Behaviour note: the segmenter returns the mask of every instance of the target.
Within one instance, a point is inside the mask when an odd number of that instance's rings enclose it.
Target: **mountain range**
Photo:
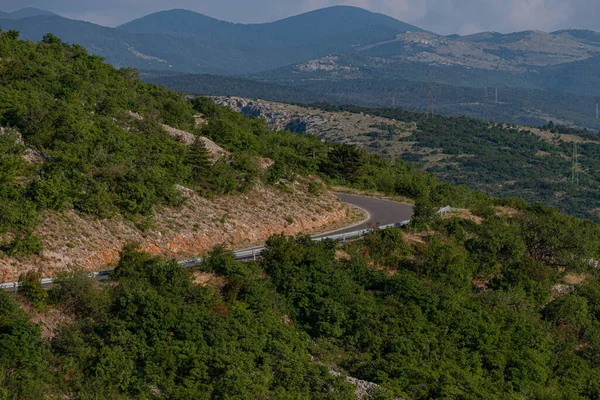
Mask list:
[[[195,94],[236,95],[248,97],[263,93],[267,99],[283,101],[322,101],[385,106],[398,105],[423,111],[435,106],[438,112],[470,115],[521,123],[543,123],[549,120],[600,130],[594,109],[600,93],[600,33],[575,29],[552,32],[528,31],[505,34],[494,32],[486,32],[463,36],[457,35],[442,36],[384,15],[370,12],[356,7],[334,6],[269,23],[255,24],[240,24],[222,21],[192,11],[174,10],[157,12],[113,28],[65,18],[42,10],[26,9],[10,14],[0,14],[0,28],[18,30],[25,39],[38,40],[50,32],[68,42],[80,44],[117,67],[133,67],[144,71],[146,79]],[[216,86],[207,74],[220,75]]]
[[[15,20],[24,18],[44,16],[55,16],[58,15],[52,12],[35,8],[30,7],[26,7],[12,12],[6,12],[0,11],[0,19],[11,19]]]
[[[42,15],[31,18],[15,20],[0,20],[1,28],[19,30],[24,39],[39,40],[46,33],[50,32],[68,42],[80,44],[117,66],[129,66],[141,69],[220,74],[250,74],[302,62],[334,53],[351,51],[357,46],[365,46],[383,41],[398,34],[422,30],[384,15],[372,13],[355,7],[333,7],[266,24],[237,24],[221,21],[187,10],[171,10],[152,14],[115,28],[109,28],[85,22],[72,20],[55,15]]]

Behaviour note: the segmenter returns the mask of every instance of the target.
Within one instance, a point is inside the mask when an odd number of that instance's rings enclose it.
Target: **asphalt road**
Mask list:
[[[369,219],[365,222],[349,227],[317,236],[315,237],[327,236],[352,232],[367,229],[374,226],[381,226],[409,220],[413,214],[413,206],[392,201],[360,196],[337,193],[335,195],[342,201],[346,203],[362,209],[369,213]]]
[[[352,226],[314,236],[316,238],[353,232],[367,229],[376,226],[380,226],[392,224],[408,220],[412,217],[413,211],[413,206],[392,201],[378,199],[369,197],[357,196],[345,194],[335,194],[341,201],[365,210],[369,215],[368,220]],[[104,280],[108,279],[108,273],[95,278],[99,280]],[[49,288],[53,283],[44,283],[43,286]],[[4,290],[11,290],[9,287]]]

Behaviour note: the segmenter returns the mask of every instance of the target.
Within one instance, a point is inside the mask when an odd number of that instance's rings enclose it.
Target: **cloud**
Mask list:
[[[573,10],[572,4],[562,1],[540,0],[511,0],[508,15],[508,20],[511,27],[516,30],[531,30],[535,29],[544,30],[551,30],[559,26],[571,18]]]

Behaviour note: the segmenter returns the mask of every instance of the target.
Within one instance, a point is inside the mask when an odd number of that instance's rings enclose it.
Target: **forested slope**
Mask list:
[[[392,120],[415,124],[414,134],[409,135],[403,134],[390,125],[387,135],[359,138],[373,151],[400,157],[419,164],[446,182],[466,185],[472,189],[484,191],[492,195],[508,197],[513,196],[559,208],[563,212],[599,221],[598,206],[600,199],[598,172],[600,168],[600,138],[596,132],[562,126],[551,122],[539,128],[506,125],[465,117],[448,117],[409,112],[399,108],[364,108],[352,106],[339,106],[317,105],[317,107],[331,111],[346,111],[384,117]]]
[[[463,184],[474,190],[480,190],[495,196],[506,197],[513,196],[559,208],[566,213],[600,221],[598,210],[600,194],[597,189],[600,183],[596,172],[599,168],[600,136],[594,132],[551,123],[538,127],[511,125],[466,117],[447,117],[435,114],[411,112],[401,108],[371,108],[348,105],[339,106],[321,103],[309,105],[298,105],[232,97],[213,97],[214,101],[249,116],[262,118],[270,129],[289,129],[301,134],[313,133],[323,140],[355,144],[369,151],[414,163],[445,181],[455,184]]]
[[[598,252],[599,228],[540,206],[518,209],[497,208],[478,218],[463,213],[442,219],[421,213],[407,233],[393,228],[375,232],[358,242],[342,245],[329,242],[313,243],[308,236],[272,236],[261,262],[234,263],[232,254],[217,246],[210,254],[201,270],[192,274],[172,261],[153,258],[132,248],[125,249],[109,284],[102,285],[79,273],[63,274],[48,293],[29,279],[17,297],[0,292],[0,381],[8,398],[41,398],[55,397],[213,399],[231,398],[354,399],[353,388],[344,382],[345,375],[375,383],[370,392],[373,399],[429,399],[433,398],[496,399],[596,399],[600,394],[600,313],[597,263],[589,262]],[[45,339],[19,308],[18,303],[44,323]],[[330,376],[330,371],[342,372],[342,377]]]
[[[159,121],[183,128],[194,127],[193,109],[177,95],[159,87],[139,84],[137,71],[127,69],[118,71],[103,62],[101,58],[88,55],[82,46],[65,44],[55,37],[48,34],[41,43],[19,41],[17,31],[0,33],[0,124],[3,128],[0,137],[2,172],[0,183],[0,231],[13,233],[13,241],[3,244],[5,252],[35,252],[40,248],[31,235],[38,211],[45,209],[74,209],[99,216],[148,214],[156,204],[175,204],[180,200],[174,185],[191,179],[191,166],[185,162],[186,148],[160,129]],[[129,115],[131,111],[154,117],[146,120],[139,120]]]
[[[151,256],[130,245],[122,249],[119,262],[107,285],[93,280],[76,266],[58,275],[51,291],[42,290],[35,270],[22,275],[23,288],[16,294],[0,293],[0,398],[17,399],[77,398],[117,399],[148,398],[192,399],[353,399],[355,394],[345,375],[373,382],[372,398],[597,399],[600,395],[599,225],[517,199],[499,199],[441,181],[407,163],[372,154],[351,145],[324,143],[314,136],[269,131],[261,120],[247,118],[203,98],[187,103],[177,95],[154,86],[139,83],[134,70],[116,70],[76,46],[67,45],[50,35],[40,44],[18,41],[16,31],[0,34],[0,119],[2,127],[0,161],[0,225],[3,234],[2,255],[41,251],[34,233],[38,212],[68,210],[102,219],[128,218],[141,224],[161,206],[181,204],[179,185],[185,185],[207,197],[245,191],[259,182],[287,194],[310,174],[332,184],[415,199],[415,217],[409,229],[376,231],[361,241],[340,245],[330,242],[314,243],[307,237],[271,236],[263,260],[246,264],[237,263],[222,245],[213,249],[200,271],[183,270],[175,261]],[[199,139],[190,148],[168,135],[159,123],[185,128],[217,142],[230,154],[214,163]],[[443,219],[435,214],[442,204],[462,209]],[[306,189],[315,196],[324,188],[315,178]],[[194,114],[201,115],[202,125],[195,129]],[[269,166],[260,170],[258,163],[269,158]]]

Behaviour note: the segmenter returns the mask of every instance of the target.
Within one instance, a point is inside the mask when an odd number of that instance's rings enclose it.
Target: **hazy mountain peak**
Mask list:
[[[324,37],[357,30],[365,27],[396,30],[400,33],[408,31],[424,31],[419,28],[405,23],[385,15],[371,12],[358,7],[348,6],[334,6],[309,12],[268,23],[248,24],[240,24],[223,21],[189,10],[177,9],[157,12],[134,20],[118,27],[119,29],[134,33],[171,33],[197,35],[208,25],[212,28],[220,26],[224,29],[238,29],[237,36],[244,36],[251,32],[260,31],[262,39],[273,34],[273,29],[277,29],[279,34],[284,26],[288,35],[303,35],[305,40],[310,40],[310,36],[319,37]],[[295,38],[297,42],[301,38]]]
[[[214,29],[220,27],[227,27],[233,25],[232,23],[218,20],[214,18],[193,11],[182,9],[173,9],[169,10],[161,11],[133,20],[116,28],[125,31],[135,33],[164,33],[187,34],[198,34],[202,32],[202,29]]]
[[[5,13],[12,19],[19,19],[32,17],[43,16],[56,16],[57,14],[46,10],[30,7],[27,7],[14,11],[10,13]]]

